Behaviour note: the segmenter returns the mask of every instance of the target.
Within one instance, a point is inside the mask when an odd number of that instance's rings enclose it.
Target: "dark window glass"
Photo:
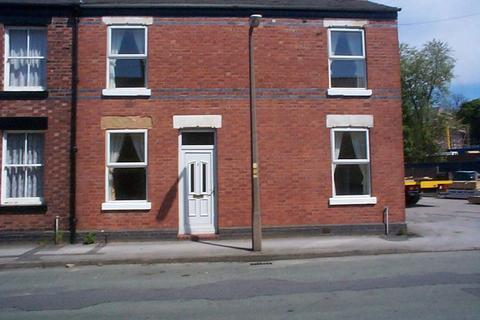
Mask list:
[[[334,177],[335,183],[335,190],[337,196],[348,195],[369,195],[369,164],[336,164],[335,167]]]
[[[115,84],[115,88],[123,88],[142,87],[146,87],[145,74],[145,69],[146,59],[112,59],[111,61],[113,69],[113,75]]]
[[[182,133],[182,145],[214,145],[214,133],[212,132],[186,132]]]
[[[202,163],[202,192],[205,193],[207,192],[207,165],[206,163]]]
[[[190,165],[190,193],[194,193],[195,191],[195,165],[196,164],[192,163]]]
[[[111,37],[112,35],[111,44],[111,48],[112,54],[145,54],[145,29],[118,29],[116,28],[112,30]]]
[[[366,83],[365,60],[332,60],[331,65],[331,88],[366,88]]]
[[[111,181],[113,182],[111,188],[111,200],[146,200],[146,168],[110,168]]]
[[[334,55],[347,56],[363,56],[363,49],[362,36],[361,32],[355,31],[331,31],[331,42],[332,52]]]

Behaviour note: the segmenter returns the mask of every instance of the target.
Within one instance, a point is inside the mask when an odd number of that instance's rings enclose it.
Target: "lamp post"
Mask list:
[[[257,146],[256,115],[255,79],[254,68],[254,51],[253,32],[255,28],[259,26],[262,16],[258,14],[250,15],[249,22],[249,82],[250,104],[251,157],[252,189],[252,251],[261,251],[262,247],[262,236],[261,221],[259,185],[258,147]]]

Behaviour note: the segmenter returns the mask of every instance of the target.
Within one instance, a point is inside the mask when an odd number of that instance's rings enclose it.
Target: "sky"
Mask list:
[[[400,42],[420,48],[423,44],[433,39],[437,39],[448,43],[452,50],[452,55],[457,60],[454,72],[455,76],[450,88],[453,93],[460,94],[469,99],[480,98],[480,0],[371,0],[375,2],[401,8],[398,21]]]

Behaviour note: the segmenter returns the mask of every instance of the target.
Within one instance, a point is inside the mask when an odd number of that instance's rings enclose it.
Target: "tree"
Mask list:
[[[453,76],[453,71],[455,60],[450,56],[451,50],[445,42],[433,40],[424,45],[421,50],[405,44],[400,45],[401,63],[401,75],[404,130],[404,149],[407,162],[424,162],[428,157],[437,153],[439,148],[436,141],[443,134],[444,126],[444,120],[439,114],[434,107],[448,92],[448,88]]]
[[[457,116],[464,124],[469,126],[470,140],[470,145],[480,145],[480,98],[466,102],[461,105],[457,113]]]

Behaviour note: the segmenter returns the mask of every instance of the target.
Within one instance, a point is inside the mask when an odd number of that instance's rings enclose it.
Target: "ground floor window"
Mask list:
[[[335,128],[331,132],[332,150],[333,199],[350,199],[355,198],[370,197],[371,193],[370,161],[369,148],[369,138],[367,129]]]
[[[107,209],[149,209],[143,205],[135,206],[140,202],[147,203],[147,169],[148,165],[147,158],[147,130],[111,130],[107,132],[107,142],[106,185],[106,202],[103,207]],[[109,206],[108,203],[116,203],[121,206]]]
[[[44,177],[44,133],[36,131],[27,132],[13,131],[10,132],[6,131],[3,136],[2,171],[2,205],[41,205],[44,201],[43,191]]]

